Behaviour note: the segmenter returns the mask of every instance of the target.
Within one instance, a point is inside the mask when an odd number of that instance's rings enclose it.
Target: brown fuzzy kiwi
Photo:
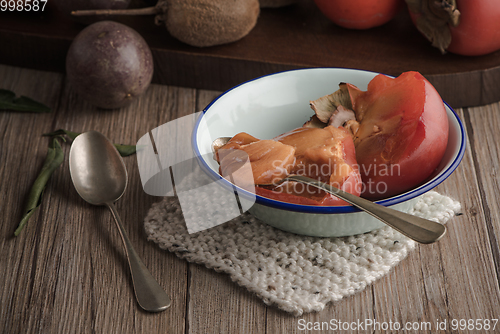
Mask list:
[[[248,34],[256,24],[259,13],[259,4],[258,0],[168,0],[166,3],[168,9],[164,12],[163,17],[157,16],[157,21],[163,21],[172,36],[186,43],[194,46],[203,47],[229,43],[239,40]]]
[[[155,7],[127,10],[76,11],[72,14],[77,16],[92,15],[141,15],[156,14],[155,21],[159,25],[164,24],[171,35],[175,38],[189,45],[200,47],[205,47],[229,43],[239,40],[248,34],[256,24],[260,11],[259,0],[160,0]]]

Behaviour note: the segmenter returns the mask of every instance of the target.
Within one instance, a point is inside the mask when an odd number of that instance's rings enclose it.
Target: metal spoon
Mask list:
[[[123,195],[127,185],[127,172],[122,159],[115,147],[104,135],[95,131],[91,131],[79,135],[73,142],[70,150],[69,165],[71,177],[76,190],[83,199],[92,205],[106,205],[111,211],[123,241],[131,273],[136,298],[139,305],[146,311],[155,312],[163,311],[170,306],[170,298],[149,272],[134,249],[123,227],[114,203]]]
[[[308,177],[296,175],[289,175],[273,185],[278,185],[286,181],[293,181],[307,184],[326,191],[373,216],[405,235],[411,239],[424,244],[429,244],[438,241],[446,232],[446,227],[441,224],[380,205],[373,202],[346,192],[330,185]],[[212,145],[212,149],[214,153],[228,142],[231,137],[220,137],[213,141]]]

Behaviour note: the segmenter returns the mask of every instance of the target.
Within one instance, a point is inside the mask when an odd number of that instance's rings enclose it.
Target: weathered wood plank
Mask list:
[[[44,200],[38,214],[34,215],[30,224],[19,238],[10,240],[7,236],[13,232],[15,225],[3,224],[3,231],[8,247],[2,246],[2,267],[7,269],[4,277],[8,284],[2,284],[2,301],[9,301],[11,307],[2,309],[8,332],[52,333],[113,332],[133,333],[154,332],[184,333],[184,325],[187,278],[187,265],[172,254],[165,252],[146,240],[142,222],[152,203],[161,200],[145,194],[140,183],[135,155],[124,159],[129,173],[129,187],[117,206],[132,242],[153,275],[172,297],[172,307],[163,313],[151,314],[141,311],[135,301],[128,266],[125,260],[122,244],[109,212],[103,207],[93,207],[79,198],[71,183],[67,161],[70,145],[63,145],[66,153],[65,162],[56,172],[45,193]],[[18,179],[14,182],[1,184],[11,188],[1,190],[9,217],[20,217],[17,203],[21,202],[41,163],[48,140],[40,137],[41,133],[61,128],[74,131],[99,130],[115,142],[133,144],[150,129],[194,110],[195,90],[155,85],[151,86],[144,96],[129,107],[114,111],[98,110],[76,96],[69,85],[65,85],[57,115],[43,122],[18,114],[0,118],[1,127],[9,129],[6,136],[11,140],[20,138],[18,143],[8,145],[1,155],[9,161],[9,169],[2,167],[1,174],[5,180],[10,173]],[[63,78],[60,74],[47,74],[41,87],[51,87],[59,93]],[[24,189],[19,196],[15,183]],[[27,163],[34,157],[38,158],[36,163]],[[16,164],[15,154],[19,155],[20,162]],[[33,71],[25,71],[31,75],[40,75]],[[30,148],[29,142],[38,144]],[[30,86],[20,81],[20,86]],[[12,168],[22,171],[13,173]]]
[[[297,317],[275,308],[268,308],[267,323],[267,329],[266,333],[302,333],[306,332],[323,333],[331,333],[339,329],[335,326],[344,326],[340,323],[368,319],[374,319],[372,304],[373,306],[373,295],[372,286],[368,286],[366,289],[354,295],[337,302],[327,305],[324,310],[320,312],[310,313]],[[354,334],[358,331],[347,331]],[[319,331],[314,329],[319,327]]]
[[[496,279],[500,280],[500,251],[499,247],[500,231],[500,209],[498,205],[498,195],[500,191],[500,183],[498,178],[500,162],[500,103],[493,104],[475,108],[469,108],[466,114],[466,122],[473,136],[470,149],[475,159],[476,167],[476,173],[487,221],[488,236],[495,263]]]
[[[226,274],[220,274],[196,264],[189,264],[189,271],[188,312],[187,319],[188,327],[186,333],[265,333],[265,324],[266,308],[263,302],[243,288],[232,282]],[[220,94],[219,92],[198,90],[196,112],[201,110]]]
[[[153,275],[172,298],[172,306],[164,312],[157,314],[149,314],[139,310],[134,298],[128,266],[123,255],[122,244],[108,210],[93,207],[80,200],[72,188],[69,195],[75,197],[75,206],[82,211],[80,220],[81,225],[87,223],[91,233],[86,233],[87,254],[91,254],[86,259],[92,267],[94,279],[88,283],[93,285],[91,294],[96,301],[95,312],[95,330],[102,333],[115,332],[138,333],[159,331],[173,333],[183,333],[186,308],[187,264],[173,255],[158,248],[155,244],[147,242],[143,227],[143,220],[152,204],[162,199],[145,195],[140,181],[136,157],[132,156],[124,159],[129,175],[129,185],[125,194],[117,203],[117,208],[121,215],[130,238],[144,262]],[[191,113],[194,108],[195,99],[194,90],[152,85],[145,95],[128,107],[117,111],[102,111],[90,106],[68,89],[67,98],[61,105],[62,121],[57,123],[54,128],[78,127],[70,129],[77,132],[95,130],[102,132],[114,142],[129,144],[135,144],[140,137],[152,129],[175,118]],[[87,296],[90,292],[84,291]]]
[[[51,201],[49,193],[54,190],[54,178],[50,180],[39,208],[33,215],[19,237],[14,237],[13,233],[22,217],[26,197],[44,161],[49,140],[41,137],[44,130],[50,127],[57,115],[57,108],[62,86],[62,78],[60,74],[36,71],[29,71],[1,65],[0,70],[0,87],[14,91],[19,95],[29,96],[53,108],[53,113],[42,114],[7,112],[0,112],[0,130],[2,141],[0,147],[0,180],[0,203],[2,203],[2,223],[0,227],[0,299],[5,306],[0,309],[0,325],[3,332],[20,333],[29,327],[32,333],[40,332],[45,326],[42,315],[44,302],[49,303],[51,298],[46,294],[45,287],[53,286],[53,282],[46,281],[44,276],[57,258],[49,255],[53,250],[50,240],[46,240],[44,231],[53,229],[53,224],[44,218]]]

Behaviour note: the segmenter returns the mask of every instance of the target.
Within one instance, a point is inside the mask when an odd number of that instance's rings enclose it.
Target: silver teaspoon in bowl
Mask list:
[[[127,184],[127,172],[123,160],[114,146],[104,135],[95,131],[91,131],[79,135],[73,142],[70,150],[69,165],[71,177],[76,190],[83,199],[92,205],[105,205],[110,209],[120,233],[125,249],[131,273],[136,299],[139,305],[145,310],[151,312],[158,312],[167,309],[170,305],[170,298],[149,272],[134,249],[124,229],[114,203],[124,194]]]
[[[289,175],[271,185],[278,185],[286,181],[294,181],[310,185],[323,190],[339,198],[373,216],[411,239],[424,244],[429,244],[438,241],[446,232],[446,227],[439,223],[425,219],[399,211],[380,205],[360,197],[356,196],[327,184],[311,178],[299,175]],[[212,144],[212,150],[214,153],[229,141],[231,137],[221,137],[214,140]],[[272,184],[259,184],[263,186]]]

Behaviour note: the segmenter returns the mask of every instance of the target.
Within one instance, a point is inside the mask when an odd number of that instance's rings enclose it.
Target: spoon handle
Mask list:
[[[307,177],[296,175],[292,175],[283,179],[283,181],[294,181],[307,184],[324,190],[340,198],[354,206],[377,218],[388,225],[415,241],[425,244],[430,244],[440,239],[446,233],[446,227],[441,224],[380,205],[360,197],[351,194],[334,187],[328,184]]]
[[[127,257],[129,264],[136,298],[139,305],[145,310],[151,312],[159,312],[168,308],[171,302],[169,297],[163,289],[152,276],[133,247],[127,235],[115,206],[114,203],[106,203],[112,214],[118,228],[125,247]]]

